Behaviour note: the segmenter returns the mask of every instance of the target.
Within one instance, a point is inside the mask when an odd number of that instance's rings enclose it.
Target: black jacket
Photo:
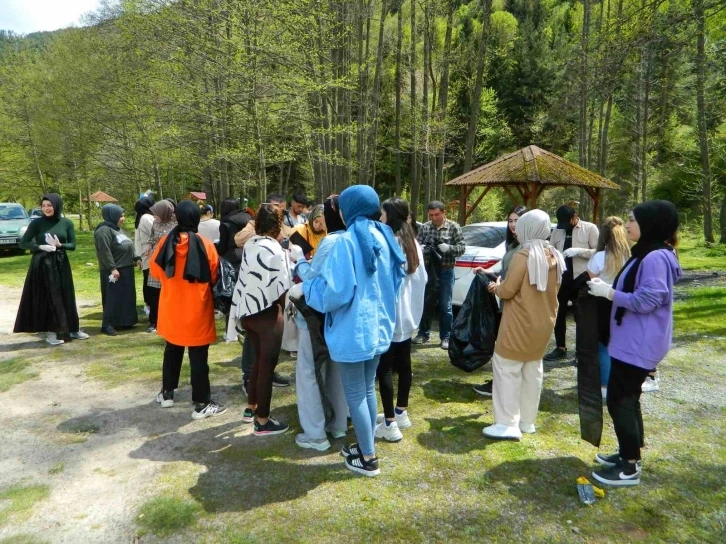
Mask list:
[[[229,214],[223,218],[220,223],[220,235],[218,243],[215,244],[219,255],[237,267],[241,264],[241,251],[234,251],[237,249],[234,240],[235,235],[245,227],[252,218],[249,213],[242,210],[238,210]]]

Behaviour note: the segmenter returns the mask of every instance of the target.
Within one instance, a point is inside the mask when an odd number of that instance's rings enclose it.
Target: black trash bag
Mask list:
[[[213,287],[213,295],[215,308],[226,315],[229,315],[232,303],[232,299],[238,276],[238,272],[232,264],[225,259],[220,257],[218,275],[217,281]]]
[[[601,319],[602,306],[600,302],[601,298],[589,295],[585,281],[576,281],[578,289],[574,306],[576,321],[576,341],[578,404],[581,438],[596,447],[600,445],[603,427],[603,403],[600,384],[600,372],[598,348],[598,343],[602,326]],[[609,326],[609,315],[605,324]]]
[[[334,364],[330,358],[329,350],[324,337],[325,314],[319,312],[307,305],[304,295],[299,298],[288,297],[295,306],[307,323],[310,336],[313,354],[316,380],[319,389],[326,425],[330,424],[336,417],[334,409],[331,402],[326,393],[324,381],[322,374],[322,368],[324,364]]]
[[[491,280],[484,275],[476,274],[473,280],[463,304],[458,313],[453,325],[448,351],[451,364],[458,368],[467,372],[471,372],[485,365],[493,356],[497,332],[497,317],[498,309],[495,296],[489,293],[487,288]]]

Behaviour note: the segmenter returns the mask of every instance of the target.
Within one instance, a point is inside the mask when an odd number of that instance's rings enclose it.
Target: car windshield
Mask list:
[[[462,227],[462,232],[466,245],[471,246],[490,248],[495,248],[505,241],[506,233],[506,227],[480,226],[472,225]]]
[[[0,220],[9,220],[26,219],[27,217],[26,213],[23,207],[18,205],[0,205]]]

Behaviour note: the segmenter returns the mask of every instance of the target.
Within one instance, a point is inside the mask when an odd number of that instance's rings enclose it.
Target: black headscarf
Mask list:
[[[172,198],[166,198],[165,201],[167,201],[172,204],[172,205],[174,212],[176,211],[176,207],[177,205],[176,201]]]
[[[340,216],[339,209],[339,197],[336,195],[330,197],[324,201],[323,208],[324,208],[323,213],[325,219],[327,232],[329,233],[346,230],[346,226]]]
[[[142,217],[147,214],[152,214],[151,208],[155,203],[155,199],[150,195],[141,198],[136,202],[134,207],[136,214],[135,224],[135,228],[138,229]]]
[[[171,230],[158,254],[155,262],[164,270],[167,278],[172,278],[175,274],[176,247],[180,240],[181,233],[187,233],[189,247],[184,270],[183,278],[190,282],[211,283],[211,275],[205,247],[200,237],[196,234],[200,220],[200,209],[193,201],[183,200],[176,207],[177,226]]]
[[[620,277],[632,262],[633,263],[624,278],[622,291],[628,293],[634,293],[637,274],[642,260],[651,252],[664,249],[670,251],[674,250],[670,243],[679,226],[679,221],[677,208],[672,202],[663,200],[652,200],[640,204],[633,209],[633,214],[640,228],[640,237],[637,243],[631,248],[631,257],[615,278],[613,288],[617,286]],[[615,321],[619,327],[622,323],[622,319],[626,309],[618,306],[615,313]]]
[[[60,220],[63,208],[63,203],[62,199],[60,195],[56,193],[49,193],[42,196],[41,201],[41,206],[43,201],[49,201],[53,206],[54,211],[54,215],[47,219]]]
[[[104,221],[97,226],[96,230],[102,226],[108,226],[114,230],[119,231],[121,227],[117,224],[124,213],[124,210],[119,206],[115,204],[106,204],[101,210]]]

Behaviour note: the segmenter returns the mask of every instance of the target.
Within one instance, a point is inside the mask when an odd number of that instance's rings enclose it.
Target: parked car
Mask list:
[[[0,249],[18,249],[22,237],[25,233],[31,220],[25,210],[20,204],[12,203],[0,203]]]
[[[42,208],[32,208],[32,209],[28,211],[30,219],[33,220],[43,217],[43,213],[41,209]]]
[[[482,267],[488,272],[499,275],[501,268],[501,261],[506,251],[506,230],[509,224],[503,222],[485,222],[462,226],[462,232],[466,245],[466,252],[456,260],[455,269],[455,281],[452,300],[452,305],[458,307],[462,305],[467,294],[474,277],[473,270],[478,267]],[[552,223],[551,231],[557,226]]]
[[[499,222],[485,222],[462,226],[462,234],[467,247],[464,254],[456,259],[455,268],[455,281],[453,293],[453,306],[462,306],[474,277],[473,270],[479,266],[490,272],[497,274],[501,268],[501,260],[506,252],[505,248],[507,221]]]

